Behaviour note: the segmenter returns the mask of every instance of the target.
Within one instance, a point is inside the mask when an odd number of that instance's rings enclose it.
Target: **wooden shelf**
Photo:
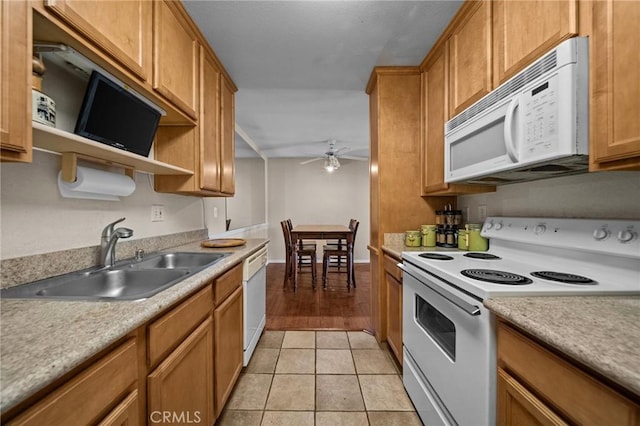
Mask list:
[[[193,171],[144,157],[97,142],[68,132],[35,122],[33,122],[33,146],[39,148],[64,154],[68,153],[77,154],[80,158],[90,161],[117,166],[158,175],[193,175]]]

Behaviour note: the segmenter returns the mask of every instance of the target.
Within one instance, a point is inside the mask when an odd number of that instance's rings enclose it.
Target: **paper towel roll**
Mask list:
[[[61,171],[58,176],[58,186],[62,197],[88,199],[119,201],[119,196],[127,196],[133,193],[136,187],[134,180],[126,175],[78,166],[76,171],[77,176],[76,181],[71,183],[64,181],[61,176]]]

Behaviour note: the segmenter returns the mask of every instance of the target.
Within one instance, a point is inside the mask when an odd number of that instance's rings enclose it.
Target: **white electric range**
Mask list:
[[[495,425],[496,344],[495,333],[495,317],[481,304],[485,298],[508,296],[619,295],[640,295],[640,221],[618,220],[490,217],[483,224],[482,235],[490,239],[490,249],[486,252],[403,252],[403,337],[405,364],[403,379],[408,392],[424,424]]]

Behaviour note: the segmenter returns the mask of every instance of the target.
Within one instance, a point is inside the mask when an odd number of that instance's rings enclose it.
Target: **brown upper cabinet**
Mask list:
[[[222,193],[232,195],[235,193],[235,182],[234,178],[235,158],[235,145],[234,141],[235,129],[235,104],[234,93],[237,89],[227,79],[223,79],[221,86],[221,177],[221,185],[220,189]]]
[[[143,81],[149,80],[151,73],[152,8],[152,3],[146,0],[108,1],[62,0],[44,0],[45,8],[61,18],[73,28],[94,44],[112,57]]]
[[[640,78],[638,73],[640,68],[640,56],[637,51],[640,44],[640,33],[637,28],[640,21],[640,1],[615,1],[593,1],[591,43],[591,68],[590,149],[590,170],[640,169]]]
[[[447,53],[452,50],[447,48],[447,41],[439,47],[432,50],[422,68],[421,83],[421,121],[422,195],[426,196],[443,195],[452,195],[482,192],[495,191],[495,187],[482,185],[449,184],[444,181],[444,126],[447,120],[447,114],[449,101],[448,90],[452,87],[448,82],[450,74],[448,69],[449,63]]]
[[[449,40],[449,115],[448,119],[459,113],[523,69],[562,41],[578,34],[578,0],[563,0],[559,1],[539,0],[510,1],[505,0],[467,1],[461,8],[441,37]]]
[[[206,196],[229,196],[234,194],[234,137],[235,133],[234,96],[237,88],[200,31],[191,19],[180,1],[160,0],[125,0],[116,2],[107,0],[44,0],[32,2],[21,1],[1,2],[0,11],[2,53],[0,57],[1,85],[0,122],[2,161],[31,161],[32,146],[89,157],[95,162],[109,163],[156,174],[156,191]],[[50,131],[44,126],[31,127],[31,61],[33,40],[66,44],[165,110],[168,114],[162,117],[154,145],[155,159],[147,161],[144,157],[134,158],[125,152],[120,156],[94,148],[64,131]],[[52,142],[51,132],[63,144]]]
[[[221,75],[217,66],[210,56],[205,54],[201,48],[200,89],[200,118],[199,123],[200,151],[201,189],[220,192],[221,160],[221,134],[220,130],[221,122]]]
[[[578,0],[562,0],[558,1],[540,0],[515,1],[503,0],[496,0],[491,2],[493,9],[493,46],[494,82],[492,87],[497,87],[565,39],[578,35],[577,16]]]
[[[491,15],[492,11],[490,2],[473,2],[471,7],[467,11],[454,29],[448,41],[449,49],[449,118],[461,112],[469,106],[490,92],[492,85],[492,70]]]
[[[456,195],[481,192],[495,191],[495,187],[486,185],[449,184],[444,182],[444,124],[534,61],[545,52],[564,40],[577,34],[577,0],[550,1],[546,0],[505,1],[471,0],[465,2],[420,66],[422,73],[422,127],[423,165],[422,169],[423,195]]]
[[[155,190],[159,192],[179,193],[206,196],[232,196],[235,190],[234,179],[234,137],[235,133],[234,98],[235,86],[226,79],[212,53],[201,47],[200,60],[200,117],[196,127],[174,126],[163,126],[157,132],[155,148],[155,158],[160,161],[195,171],[192,176],[155,176]]]
[[[31,58],[32,54],[31,35],[31,7],[28,1],[1,1],[0,6],[0,132],[1,160],[6,161],[31,162],[32,157],[31,112]]]
[[[153,2],[153,25],[154,29],[153,56],[153,88],[157,91],[191,118],[197,120],[198,94],[199,45],[197,36],[186,12],[180,2],[159,0]]]

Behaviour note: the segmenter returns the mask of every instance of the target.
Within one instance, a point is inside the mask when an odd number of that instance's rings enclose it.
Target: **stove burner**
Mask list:
[[[475,259],[490,260],[498,260],[502,258],[500,257],[492,254],[486,253],[470,252],[463,255],[466,257]]]
[[[532,276],[553,281],[569,284],[586,285],[593,285],[597,284],[595,281],[589,278],[582,276],[566,273],[550,271],[538,271],[530,273]]]
[[[460,272],[467,277],[478,280],[497,284],[514,285],[521,285],[530,284],[534,281],[526,277],[516,274],[508,272],[484,269],[467,269]]]
[[[452,257],[448,255],[433,253],[422,253],[418,256],[428,259],[435,260],[453,260],[453,257]]]

